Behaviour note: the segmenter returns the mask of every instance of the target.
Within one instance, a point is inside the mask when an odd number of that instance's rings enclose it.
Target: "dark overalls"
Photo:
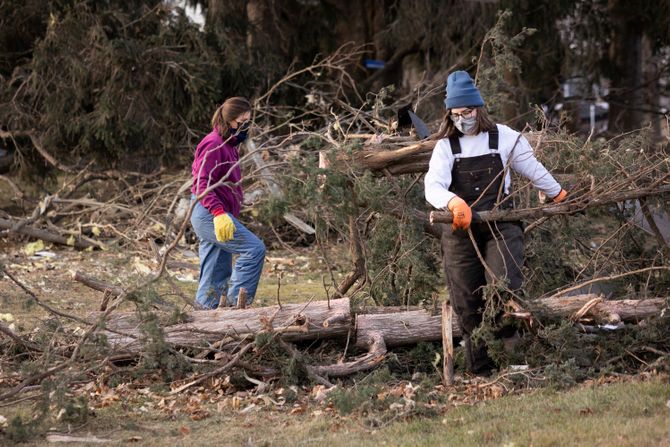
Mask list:
[[[474,344],[469,341],[472,331],[481,323],[484,304],[482,287],[495,281],[508,280],[507,288],[514,291],[520,289],[522,282],[521,267],[523,263],[523,233],[520,223],[512,222],[473,222],[470,227],[480,253],[488,267],[495,276],[493,279],[480,260],[466,230],[452,231],[451,226],[445,225],[442,234],[443,263],[452,305],[459,319],[463,332],[466,348],[466,360],[469,372],[479,372],[491,368],[493,364],[482,343]],[[452,170],[452,181],[449,190],[465,200],[473,211],[488,211],[496,206],[505,175],[502,160],[498,151],[498,129],[489,132],[489,154],[467,158],[455,158]],[[459,137],[450,137],[451,152],[456,155],[461,153]],[[511,201],[507,200],[502,207],[511,207]]]

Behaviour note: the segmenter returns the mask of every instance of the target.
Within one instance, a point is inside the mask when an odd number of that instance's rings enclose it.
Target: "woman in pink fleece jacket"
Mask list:
[[[212,119],[212,131],[201,140],[197,147],[192,168],[193,181],[191,198],[198,201],[191,216],[191,223],[199,239],[200,281],[196,297],[196,306],[205,309],[216,309],[223,296],[229,305],[236,305],[240,287],[247,290],[247,305],[254,300],[265,257],[265,247],[262,241],[237,220],[243,200],[239,151],[239,145],[246,139],[251,110],[250,101],[241,97],[233,97],[226,100],[215,112]],[[239,255],[233,269],[232,262],[233,254]]]

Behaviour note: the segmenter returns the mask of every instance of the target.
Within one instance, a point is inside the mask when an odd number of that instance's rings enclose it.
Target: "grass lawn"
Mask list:
[[[320,445],[325,446],[433,446],[453,445],[458,446],[552,446],[582,445],[613,446],[670,446],[670,384],[657,378],[644,382],[633,382],[594,386],[586,385],[564,392],[544,390],[522,395],[510,395],[476,404],[450,407],[446,413],[435,417],[398,420],[380,429],[366,426],[367,417],[359,415],[343,417],[324,411],[325,404],[311,403],[300,412],[259,410],[245,412],[241,409],[214,410],[210,417],[195,422],[187,417],[167,418],[156,412],[139,412],[132,404],[121,402],[98,411],[85,426],[76,429],[72,435],[81,436],[92,435],[111,440],[110,445],[131,443],[146,446],[170,445],[181,446],[237,445],[270,446]],[[42,445],[45,438],[40,438],[25,445]],[[0,412],[9,417],[20,408]],[[81,442],[69,445],[86,445]]]

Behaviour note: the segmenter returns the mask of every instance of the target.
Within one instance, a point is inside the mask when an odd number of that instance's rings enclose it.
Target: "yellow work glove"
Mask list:
[[[472,212],[470,207],[464,200],[457,196],[454,196],[448,203],[447,207],[453,214],[452,230],[461,229],[466,230],[470,227],[472,219]]]
[[[214,225],[214,230],[217,241],[222,242],[226,242],[233,239],[233,236],[235,229],[234,223],[228,213],[223,213],[214,217],[213,221]]]

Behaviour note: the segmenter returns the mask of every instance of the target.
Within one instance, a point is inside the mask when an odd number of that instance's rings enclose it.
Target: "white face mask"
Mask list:
[[[455,125],[457,129],[463,133],[463,134],[468,135],[472,133],[476,125],[476,118],[477,117],[473,116],[468,118],[460,117],[454,119],[453,117],[451,118]]]

